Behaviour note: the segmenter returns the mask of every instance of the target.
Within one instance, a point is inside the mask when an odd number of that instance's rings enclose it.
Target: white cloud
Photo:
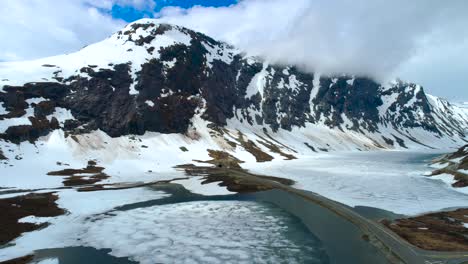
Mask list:
[[[156,4],[154,0],[83,0],[93,6],[109,10],[111,9],[113,5],[117,5],[125,7],[132,7],[138,10],[154,10]]]
[[[340,1],[318,0],[296,0],[292,1],[274,0],[245,0],[234,6],[217,8],[195,7],[187,10],[173,7],[163,9],[157,16],[167,22],[184,25],[229,42],[245,50],[268,57],[279,62],[303,65],[307,70],[334,73],[344,72],[371,76],[381,81],[398,76],[405,78],[412,78],[426,85],[426,89],[437,94],[453,98],[458,94],[468,99],[468,73],[455,79],[452,75],[468,71],[467,53],[468,49],[468,3],[463,0],[442,1],[432,0],[395,1],[379,0],[344,0]],[[449,59],[442,54],[451,54]],[[445,83],[443,90],[438,86]]]
[[[421,84],[434,94],[456,101],[468,101],[468,38],[462,41],[449,44],[435,45],[427,46],[414,56],[399,67],[397,74],[405,79],[413,81]]]
[[[122,27],[125,23],[121,21],[113,19],[109,16],[98,11],[96,7],[90,5],[90,1],[74,0],[65,1],[47,0],[5,0],[1,1],[0,16],[0,60],[15,60],[36,58],[74,51],[88,44],[99,41]]]
[[[260,54],[278,62],[298,64],[312,71],[364,74],[381,80],[397,76],[403,79],[422,83],[426,89],[437,95],[451,98],[468,100],[468,38],[468,3],[463,0],[440,1],[436,0],[391,1],[385,0],[244,0],[229,7],[195,7],[188,9],[168,7],[155,15],[165,21],[186,26],[231,43],[252,53]],[[98,10],[109,10],[116,4],[146,11],[155,9],[155,0],[2,0],[0,11],[0,60],[30,59],[75,51],[83,46],[103,39],[126,23]]]
[[[154,0],[68,0],[64,1],[54,0],[2,0],[0,4],[0,55],[0,61],[32,59],[76,51],[84,46],[101,40],[123,27],[126,22],[111,17],[110,11],[115,4],[124,7],[131,7],[142,11],[154,10],[156,4]]]

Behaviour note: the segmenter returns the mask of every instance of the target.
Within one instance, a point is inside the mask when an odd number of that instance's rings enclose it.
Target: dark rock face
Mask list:
[[[415,84],[408,84],[398,83],[397,85],[387,90],[382,92],[382,95],[389,95],[397,93],[398,95],[396,100],[389,108],[390,113],[388,116],[390,121],[394,126],[401,127],[422,127],[423,129],[431,131],[435,133],[440,133],[435,125],[435,121],[431,114],[431,109],[425,94],[422,88],[417,88]],[[421,111],[424,115],[423,121],[417,118],[412,118],[417,111]],[[416,100],[411,105],[406,105],[414,98]]]
[[[310,113],[309,99],[312,88],[313,75],[300,72],[300,71],[293,67],[286,70],[278,66],[270,66],[265,71],[274,73],[271,77],[266,80],[264,91],[262,106],[264,122],[269,125],[274,132],[279,128],[291,130],[292,126],[304,126],[306,122],[310,120],[308,113]]]
[[[33,108],[34,115],[30,117],[31,125],[11,126],[0,137],[11,142],[33,141],[55,129],[60,128],[72,133],[82,133],[99,129],[114,137],[129,134],[142,134],[148,131],[167,133],[183,133],[187,131],[195,114],[200,113],[202,118],[211,122],[213,126],[225,126],[228,119],[235,118],[248,125],[262,125],[274,131],[281,129],[290,130],[294,127],[304,127],[308,123],[323,124],[333,128],[354,130],[360,132],[379,132],[379,127],[384,126],[400,129],[419,127],[437,134],[447,134],[462,133],[463,124],[454,119],[440,117],[441,113],[434,112],[423,90],[412,84],[398,83],[389,88],[385,88],[369,78],[344,76],[320,76],[304,72],[297,68],[266,64],[258,59],[235,53],[232,48],[205,35],[183,28],[169,25],[141,24],[135,23],[128,30],[118,32],[116,37],[145,48],[149,57],[138,72],[132,73],[132,63],[110,64],[111,69],[104,69],[91,64],[78,70],[76,75],[66,78],[59,77],[60,69],[53,73],[57,82],[44,82],[28,83],[22,86],[5,86],[0,94],[0,102],[8,113],[0,116],[0,120],[24,116],[28,108]],[[191,38],[190,45],[179,43],[157,50],[149,45],[170,30],[178,30]],[[48,118],[59,107],[70,110],[75,119],[70,119],[60,123],[57,119]],[[387,144],[404,146],[404,141],[396,136],[384,138]],[[396,96],[396,100],[390,104],[383,115],[378,109],[384,105],[384,98]],[[47,99],[39,103],[29,105],[26,100],[40,97]],[[146,36],[136,35],[142,30],[149,32]],[[149,55],[160,54],[157,59]]]
[[[132,82],[129,72],[129,64],[114,65],[113,70],[108,69],[96,71],[90,68],[81,69],[89,74],[89,79],[84,77],[76,76],[69,79],[71,83],[66,89],[70,92],[61,100],[65,108],[70,109],[74,117],[83,125],[86,130],[90,130],[101,129],[112,136],[118,136],[123,134],[134,133],[138,132],[137,125],[137,113],[136,102],[129,93],[129,89]]]
[[[0,148],[0,160],[7,160],[7,157],[4,155],[2,150]]]
[[[325,118],[325,124],[332,127],[339,127],[344,121],[342,116],[343,114],[352,121],[353,125],[347,128],[356,130],[363,129],[373,132],[377,130],[377,124],[380,119],[378,108],[383,104],[379,90],[379,85],[373,81],[366,78],[355,78],[351,83],[349,77],[341,77],[333,79],[325,78],[320,78],[320,87],[316,97],[313,99],[314,109],[319,118],[323,115]]]
[[[37,116],[45,116],[53,114],[53,113],[55,110],[55,102],[51,101],[43,101],[34,106],[33,104],[34,110],[34,115]]]
[[[52,131],[59,128],[59,124],[56,118],[52,117],[50,121],[45,118],[28,117],[32,125],[25,125],[11,126],[2,134],[0,134],[0,138],[4,139],[17,144],[23,141],[28,141],[32,143],[38,139],[39,137],[44,136],[48,134]]]
[[[190,118],[194,115],[196,106],[198,105],[198,99],[191,99],[180,95],[178,96],[173,96],[161,98],[157,100],[154,107],[148,107],[147,111],[142,111],[141,118],[142,126],[142,130],[135,134],[142,134],[146,131],[153,131],[165,133],[185,133],[190,123]]]

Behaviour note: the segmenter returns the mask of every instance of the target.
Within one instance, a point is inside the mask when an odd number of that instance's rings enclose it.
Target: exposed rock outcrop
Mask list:
[[[452,184],[453,187],[468,187],[468,145],[465,145],[457,150],[457,151],[450,154],[445,155],[433,161],[433,165],[434,163],[439,168],[433,171],[430,176],[445,174],[453,175],[454,182]]]
[[[54,81],[45,82],[32,77],[24,82],[12,82],[14,76],[7,78],[0,93],[0,102],[7,113],[0,115],[0,120],[28,117],[32,124],[11,126],[0,133],[0,137],[11,142],[33,141],[55,129],[59,128],[71,133],[83,133],[99,129],[114,137],[131,134],[143,134],[148,131],[167,133],[185,133],[192,124],[192,119],[197,115],[212,123],[213,127],[227,126],[229,120],[237,120],[245,126],[261,126],[272,132],[285,131],[312,126],[322,126],[343,131],[354,131],[367,136],[381,133],[383,137],[372,138],[375,146],[406,147],[407,140],[430,147],[411,133],[414,128],[438,138],[454,138],[459,141],[465,140],[465,129],[468,123],[468,116],[444,101],[427,95],[419,85],[401,82],[383,85],[368,78],[343,75],[337,76],[323,76],[303,71],[296,67],[270,64],[259,58],[247,56],[234,48],[200,33],[182,27],[156,23],[152,20],[142,20],[129,25],[101,43],[89,46],[74,54],[47,59],[37,65],[39,71],[46,71],[42,77]],[[87,61],[77,68],[72,68],[66,63],[70,59]],[[73,118],[58,118],[60,111],[69,111]],[[29,102],[42,98],[37,104]]]

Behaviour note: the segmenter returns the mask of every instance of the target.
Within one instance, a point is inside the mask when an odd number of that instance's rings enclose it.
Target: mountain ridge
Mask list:
[[[302,71],[296,67],[271,64],[257,57],[249,56],[231,46],[189,29],[169,24],[160,24],[149,18],[132,23],[103,41],[86,47],[75,53],[27,62],[0,63],[0,137],[7,143],[33,142],[57,129],[65,131],[65,135],[85,134],[100,130],[113,137],[129,135],[143,135],[148,132],[190,134],[196,134],[197,123],[205,123],[208,137],[224,129],[238,130],[255,142],[258,135],[276,137],[290,148],[300,152],[310,152],[346,149],[383,149],[455,147],[466,142],[467,113],[439,98],[426,94],[420,85],[398,81],[383,86],[368,78],[347,75],[327,76]]]

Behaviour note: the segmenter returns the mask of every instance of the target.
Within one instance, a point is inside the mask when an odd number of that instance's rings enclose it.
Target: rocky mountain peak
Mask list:
[[[426,94],[421,86],[400,81],[383,85],[365,77],[345,75],[327,76],[306,72],[292,65],[287,66],[272,64],[260,58],[249,56],[224,43],[215,40],[205,35],[180,26],[158,23],[154,20],[144,19],[130,24],[103,41],[86,47],[75,53],[26,62],[9,62],[0,64],[1,139],[12,142],[33,141],[58,128],[70,134],[88,133],[99,129],[113,137],[131,134],[143,135],[147,132],[174,133],[187,134],[197,120],[203,120],[212,128],[241,127],[246,130],[272,134],[293,132],[308,134],[318,129],[332,138],[339,134],[355,134],[364,147],[373,146],[385,148],[407,147],[409,142],[426,147],[437,141],[457,143],[466,139],[465,130],[468,123],[468,117],[466,113],[442,100]],[[315,149],[329,149],[329,143],[318,141],[307,144]]]

